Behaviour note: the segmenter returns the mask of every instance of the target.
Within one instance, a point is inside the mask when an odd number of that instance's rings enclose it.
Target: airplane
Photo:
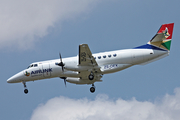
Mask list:
[[[8,79],[6,83],[23,83],[24,87],[24,93],[27,94],[28,90],[26,84],[26,82],[53,78],[58,77],[64,79],[65,87],[67,82],[75,84],[89,84],[93,86],[90,88],[90,92],[93,93],[95,92],[95,88],[94,83],[103,81],[101,79],[103,75],[120,71],[135,65],[144,65],[155,61],[165,57],[169,55],[173,31],[174,23],[170,23],[168,24],[163,24],[160,28],[156,34],[147,44],[143,45],[130,49],[119,50],[92,54],[88,45],[86,44],[79,44],[79,52],[77,56],[65,58],[62,59],[60,52],[59,55],[60,59],[51,60],[45,61],[35,62],[29,65],[27,69],[21,71]]]

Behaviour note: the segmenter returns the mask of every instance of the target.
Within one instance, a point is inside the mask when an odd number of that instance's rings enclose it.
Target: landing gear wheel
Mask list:
[[[89,76],[89,80],[93,80],[94,79],[94,75],[90,74]]]
[[[94,75],[92,71],[91,72],[89,76],[88,75],[89,79],[89,80],[93,80],[94,79]]]
[[[95,91],[95,87],[91,87],[90,90],[91,93],[94,93]]]
[[[23,81],[22,82],[24,86],[24,93],[27,94],[28,92],[27,85],[26,87],[26,83],[27,82]]]
[[[28,93],[28,89],[25,89],[24,92],[26,95]]]

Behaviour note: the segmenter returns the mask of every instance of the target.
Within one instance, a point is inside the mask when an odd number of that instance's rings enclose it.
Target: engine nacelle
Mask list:
[[[78,83],[80,80],[80,78],[73,78],[67,77],[66,80],[67,82],[74,83]]]

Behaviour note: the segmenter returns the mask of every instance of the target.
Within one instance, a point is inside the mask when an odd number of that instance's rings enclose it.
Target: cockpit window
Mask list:
[[[29,65],[27,69],[33,66],[31,65]]]
[[[27,69],[33,67],[37,67],[39,65],[37,64],[32,64],[30,65],[29,65]]]

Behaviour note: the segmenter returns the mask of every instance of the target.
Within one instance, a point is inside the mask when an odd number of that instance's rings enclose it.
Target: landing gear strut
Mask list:
[[[22,82],[24,86],[24,93],[27,94],[28,92],[27,85],[26,87],[26,82],[22,81],[24,82]]]
[[[93,83],[91,89],[90,87],[90,92],[93,93],[95,92],[95,87]]]
[[[93,80],[94,79],[94,75],[92,71],[89,76],[88,75],[89,80]]]

